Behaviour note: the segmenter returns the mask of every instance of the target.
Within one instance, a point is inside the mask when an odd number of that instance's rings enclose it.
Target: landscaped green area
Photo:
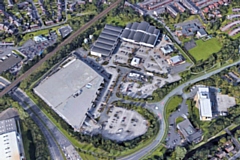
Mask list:
[[[196,41],[196,47],[192,48],[194,49],[189,50],[190,54],[197,60],[195,61],[204,60],[208,59],[208,58],[211,54],[216,53],[220,50],[222,46],[221,45],[217,38],[212,38],[212,39],[205,41],[204,41],[201,39]]]
[[[159,159],[163,157],[164,157],[165,153],[167,149],[162,145],[164,144],[160,144],[155,150],[148,154],[150,156],[147,156],[143,158],[144,160],[155,159]]]
[[[180,122],[184,121],[184,118],[182,117],[177,117],[176,120],[176,124],[180,123]]]
[[[50,33],[48,32],[57,31],[60,27],[64,26],[62,25],[54,27],[53,27],[49,29],[38,30],[38,31],[33,32],[24,34],[21,41],[19,43],[20,46],[24,44],[27,40],[32,39],[33,39],[34,36],[44,35],[48,35]]]
[[[166,105],[165,108],[166,108],[165,111],[166,118],[167,118],[171,115],[170,114],[177,110],[182,101],[182,97],[178,96],[175,96],[170,99],[169,100]]]

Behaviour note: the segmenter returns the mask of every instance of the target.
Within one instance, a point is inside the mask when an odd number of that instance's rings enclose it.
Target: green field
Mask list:
[[[178,108],[178,107],[181,103],[182,101],[182,97],[178,96],[175,96],[170,99],[169,100],[166,105],[165,107],[166,109],[166,118],[168,118],[169,117],[171,113],[175,112]]]
[[[202,39],[196,41],[197,46],[192,49],[189,50],[190,54],[194,57],[196,61],[202,60],[206,60],[210,55],[217,52],[221,49],[221,45],[219,41],[218,42],[217,38],[213,38],[209,40],[204,42],[203,40],[200,40]]]

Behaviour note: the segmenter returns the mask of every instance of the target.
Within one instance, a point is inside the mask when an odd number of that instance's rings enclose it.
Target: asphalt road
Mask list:
[[[45,61],[49,59],[57,52],[63,47],[69,43],[69,42],[73,41],[76,37],[87,29],[100,19],[103,17],[120,3],[123,0],[117,0],[117,1],[113,3],[106,9],[100,13],[87,23],[80,28],[74,33],[72,34],[62,42],[57,46],[59,47],[56,48],[51,52],[46,55],[46,56],[33,66],[30,69],[20,76],[8,86],[0,93],[0,97],[1,97],[7,93],[20,83],[23,80],[33,73],[36,69],[42,65]]]
[[[81,159],[74,147],[71,143],[58,129],[45,115],[39,108],[22,90],[18,89],[14,90],[16,91],[11,92],[11,94],[10,94],[12,98],[19,102],[19,103],[24,109],[31,117],[41,130],[45,137],[47,141],[49,150],[52,158],[54,160],[65,160],[62,156],[61,151],[61,149],[65,155],[66,153],[66,158],[69,159],[67,158],[74,160],[79,160]],[[9,85],[10,82],[2,77],[0,77],[0,82],[5,85]]]
[[[160,126],[160,130],[156,138],[151,144],[144,148],[138,151],[131,155],[121,158],[118,159],[122,160],[134,160],[139,159],[145,155],[153,150],[161,141],[164,135],[164,134],[166,127],[165,121],[163,117],[164,110],[165,104],[172,96],[177,95],[182,95],[183,93],[183,89],[190,84],[192,84],[207,78],[211,76],[220,72],[225,69],[236,65],[239,63],[240,63],[240,60],[236,62],[221,68],[211,72],[207,73],[206,74],[191,80],[179,86],[170,92],[159,102],[153,104],[159,108],[156,110],[153,109],[155,113],[159,115],[162,120]],[[240,152],[239,155],[240,157]]]
[[[64,160],[64,159],[61,153],[60,149],[57,144],[56,142],[49,131],[39,118],[35,115],[23,101],[22,98],[19,98],[18,95],[14,94],[10,94],[11,97],[15,100],[19,102],[19,103],[23,108],[30,116],[34,122],[35,122],[42,132],[47,142],[48,148],[50,153],[51,159],[56,160]],[[1,77],[0,78],[0,82],[5,85],[8,85],[9,83],[9,82]]]

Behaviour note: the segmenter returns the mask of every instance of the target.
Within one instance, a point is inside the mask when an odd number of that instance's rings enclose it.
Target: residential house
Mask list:
[[[179,3],[180,2],[175,2],[174,4],[177,9],[182,12],[185,12],[185,8],[183,7],[184,6]]]
[[[226,157],[226,152],[222,151],[220,151],[215,154],[218,158],[222,158]]]
[[[234,150],[234,146],[231,144],[229,144],[224,147],[224,148],[227,153],[228,153]]]
[[[180,1],[186,8],[190,10],[192,14],[197,14],[198,12],[198,10],[196,6],[189,0],[180,0]]]
[[[176,17],[178,14],[178,12],[173,6],[169,5],[166,7],[169,12],[174,16]]]

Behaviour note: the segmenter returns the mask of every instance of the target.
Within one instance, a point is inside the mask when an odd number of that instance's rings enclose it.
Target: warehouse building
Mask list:
[[[0,155],[1,159],[6,160],[20,160],[24,159],[24,152],[22,140],[20,133],[20,126],[18,120],[18,112],[11,108],[8,109],[0,113]]]
[[[91,108],[96,98],[102,83],[103,83],[103,77],[101,76],[90,67],[86,64],[80,60],[72,57],[70,57],[65,65],[52,75],[44,80],[35,88],[34,87],[34,92],[41,98],[60,116],[70,125],[78,132],[83,123],[86,118],[86,114]]]
[[[211,120],[213,116],[212,115],[212,104],[210,98],[209,88],[207,87],[200,87],[199,86],[198,91],[195,98],[196,102],[196,105],[199,110],[200,116],[200,120],[205,121],[209,121]]]
[[[124,41],[130,42],[136,44],[145,46],[150,47],[154,47],[157,41],[160,34],[160,30],[156,29],[156,27],[154,26],[152,26],[148,23],[144,21],[140,23],[136,22],[132,23],[130,23],[126,26],[121,36],[121,39]]]
[[[118,44],[119,38],[121,34],[122,30],[122,28],[109,25],[105,25],[105,26],[99,37],[96,41],[92,48],[91,49],[91,55],[97,56],[100,57],[107,57],[111,55],[114,51],[117,44]]]

